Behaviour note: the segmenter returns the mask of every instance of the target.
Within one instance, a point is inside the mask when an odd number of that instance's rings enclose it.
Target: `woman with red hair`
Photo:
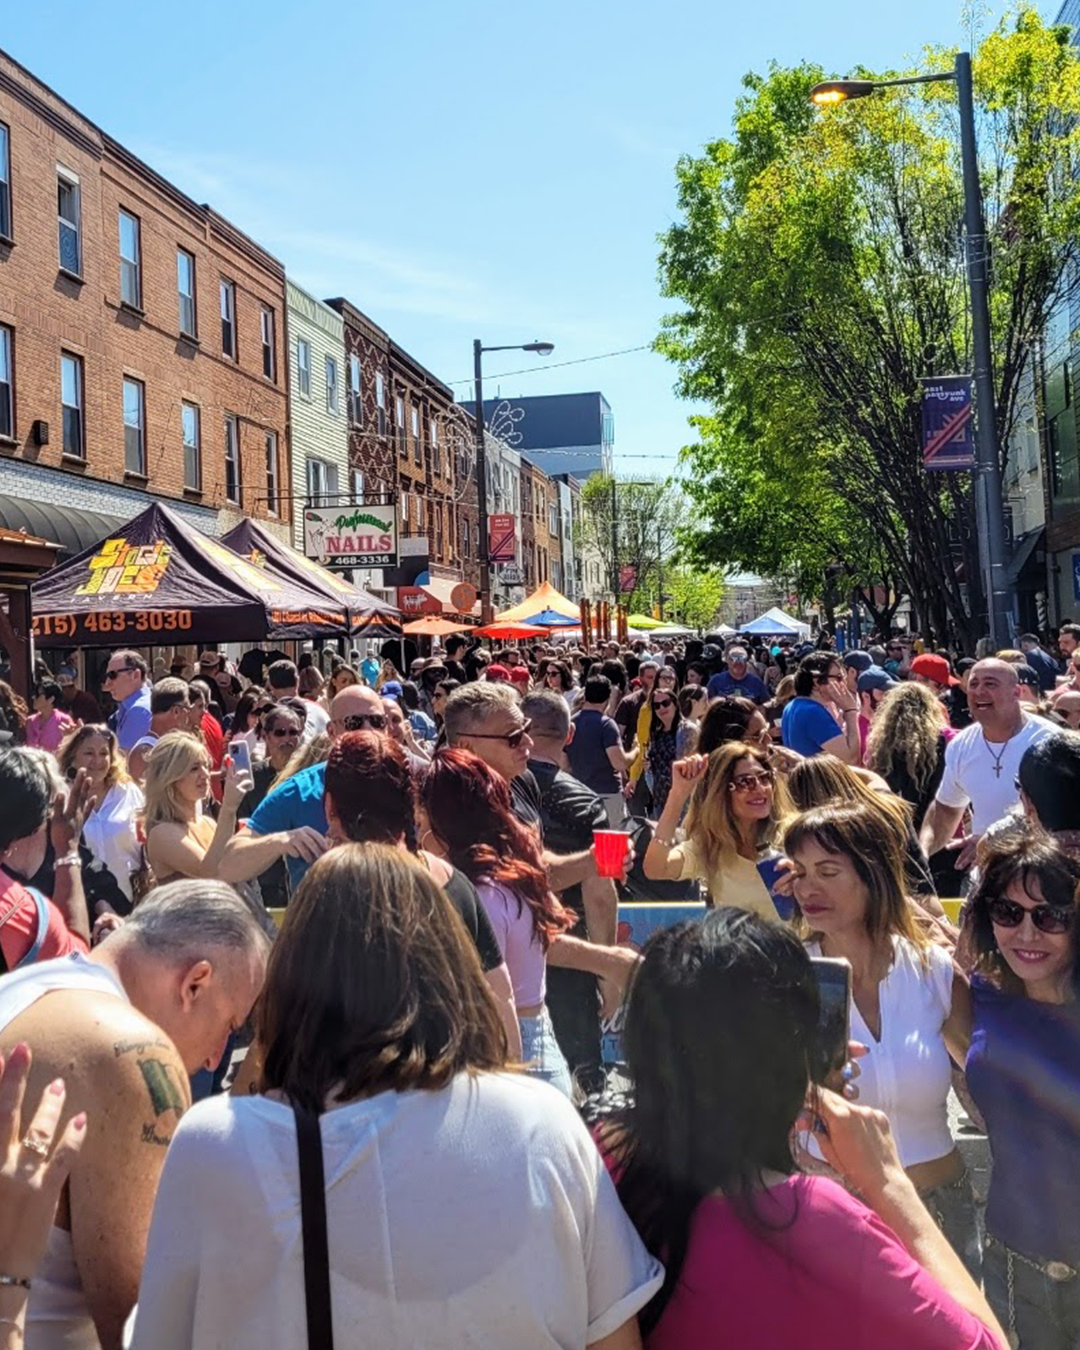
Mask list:
[[[571,1097],[573,1084],[545,1005],[547,949],[553,939],[572,925],[573,918],[551,893],[536,837],[514,816],[507,782],[470,751],[449,749],[438,752],[421,779],[418,821],[421,845],[448,861],[473,882],[493,927],[510,972],[521,1033],[524,1062],[530,1071]]]

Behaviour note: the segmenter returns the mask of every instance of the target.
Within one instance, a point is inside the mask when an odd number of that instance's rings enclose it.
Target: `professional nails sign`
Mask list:
[[[306,555],[328,568],[377,567],[395,567],[398,562],[397,513],[394,505],[375,506],[359,505],[312,508],[304,509],[304,538]]]

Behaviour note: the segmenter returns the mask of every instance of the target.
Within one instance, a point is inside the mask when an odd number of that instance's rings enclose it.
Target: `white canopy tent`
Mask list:
[[[810,625],[788,614],[777,606],[773,606],[750,624],[745,625],[741,631],[765,634],[770,632],[787,635],[793,632],[807,639],[811,633]],[[768,623],[776,624],[776,628],[766,628]]]

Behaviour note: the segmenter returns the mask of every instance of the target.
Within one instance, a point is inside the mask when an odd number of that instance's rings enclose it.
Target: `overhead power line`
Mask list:
[[[523,374],[531,374],[541,371],[593,362],[651,349],[653,344],[649,343],[629,348],[553,363],[534,365],[517,370],[503,372],[492,375],[485,374],[485,380],[495,380]],[[468,385],[474,383],[474,376],[447,382],[451,387],[459,385]]]

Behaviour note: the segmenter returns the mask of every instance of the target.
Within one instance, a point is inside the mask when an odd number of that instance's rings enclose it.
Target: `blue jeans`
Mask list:
[[[984,1289],[988,1301],[1013,1345],[1023,1350],[1077,1350],[1080,1345],[1080,1275],[1064,1280],[1054,1280],[996,1241],[989,1241],[983,1256]],[[1009,1273],[1010,1264],[1012,1269],[1011,1300]]]
[[[965,1265],[975,1282],[979,1284],[982,1267],[982,1248],[976,1211],[974,1192],[970,1175],[966,1170],[956,1181],[935,1187],[921,1197],[931,1215]]]
[[[527,1072],[551,1084],[566,1096],[572,1099],[573,1085],[568,1066],[556,1038],[549,1013],[546,1007],[537,1016],[519,1018],[523,1051],[522,1059]]]

